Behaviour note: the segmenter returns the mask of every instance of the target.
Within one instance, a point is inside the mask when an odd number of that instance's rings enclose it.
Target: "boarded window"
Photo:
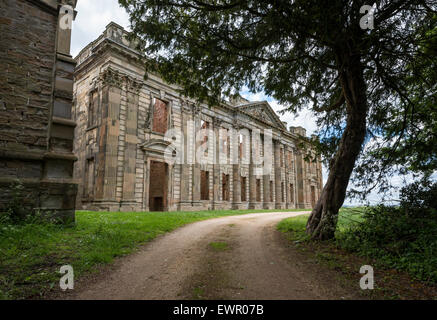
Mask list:
[[[246,185],[246,177],[241,177],[241,200],[242,202],[246,202],[247,201],[247,197],[246,192],[247,194]]]
[[[290,184],[290,202],[293,203],[294,203],[294,188],[293,184]]]
[[[283,167],[284,167],[284,151],[281,147],[280,152],[280,166]]]
[[[229,189],[229,175],[223,174],[222,179],[222,197],[223,201],[229,201],[230,198],[229,197],[230,194]]]
[[[261,202],[261,181],[262,180],[258,179],[256,181],[256,200],[257,202]]]
[[[273,189],[274,188],[273,181],[270,181],[270,202],[274,202]]]
[[[168,126],[168,108],[167,104],[163,101],[158,99],[155,99],[153,117],[153,126],[152,130],[155,132],[164,134],[167,132]]]
[[[201,174],[201,200],[209,200],[209,172],[207,171],[203,171],[202,169]]]
[[[88,198],[89,199],[93,198],[94,192],[94,164],[94,158],[86,160],[85,169],[84,190],[84,195],[83,193],[84,198]]]

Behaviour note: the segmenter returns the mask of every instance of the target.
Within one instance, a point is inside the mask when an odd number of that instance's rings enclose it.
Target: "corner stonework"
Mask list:
[[[44,0],[3,0],[0,5],[0,20],[6,22],[0,25],[0,34],[5,37],[0,44],[0,69],[6,71],[6,76],[0,79],[0,87],[9,89],[0,91],[0,99],[5,105],[0,110],[0,121],[8,124],[0,128],[0,191],[2,195],[0,202],[0,210],[7,208],[13,197],[19,196],[24,210],[33,211],[53,212],[65,222],[75,220],[75,202],[77,191],[77,185],[73,180],[73,166],[76,159],[73,150],[74,130],[76,126],[72,111],[74,71],[76,63],[70,54],[71,28],[60,27],[66,15],[68,19],[74,20],[75,11],[64,12],[65,4],[74,9],[77,1],[73,0],[48,1]],[[24,187],[18,196],[11,191],[11,186],[18,182]],[[18,50],[25,52],[24,58],[5,53]]]

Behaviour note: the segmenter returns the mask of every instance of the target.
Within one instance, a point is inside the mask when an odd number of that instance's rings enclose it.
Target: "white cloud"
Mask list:
[[[87,45],[99,37],[109,23],[113,21],[127,29],[129,26],[129,18],[125,9],[120,7],[117,0],[79,0],[76,9],[78,13],[76,19],[73,23],[72,38],[72,47],[71,54],[74,57]]]

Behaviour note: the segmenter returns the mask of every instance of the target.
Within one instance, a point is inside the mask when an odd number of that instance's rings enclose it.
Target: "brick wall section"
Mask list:
[[[167,104],[159,99],[155,99],[154,111],[153,120],[153,131],[156,132],[165,134],[167,130],[168,124],[167,126],[168,112]]]

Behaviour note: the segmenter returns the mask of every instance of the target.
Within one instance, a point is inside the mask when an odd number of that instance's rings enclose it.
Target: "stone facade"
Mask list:
[[[78,158],[74,170],[75,178],[80,182],[77,201],[77,206],[84,209],[119,211],[180,211],[234,209],[312,208],[319,196],[323,185],[321,160],[310,163],[304,160],[304,151],[296,147],[303,141],[307,141],[305,128],[288,128],[278,117],[267,102],[251,102],[241,99],[211,107],[179,95],[177,86],[167,84],[157,76],[150,73],[145,81],[142,59],[126,37],[127,33],[115,23],[110,23],[100,37],[83,49],[76,59],[74,94],[74,118],[77,122],[75,146],[75,152]],[[203,161],[193,160],[198,145],[202,145]],[[173,141],[183,141],[181,150],[172,149]],[[269,138],[273,142],[268,150]],[[170,128],[175,132],[168,134]]]
[[[0,5],[0,127],[0,210],[8,206],[11,200],[11,186],[18,180],[24,185],[24,191],[20,195],[24,208],[31,210],[38,209],[53,211],[69,220],[74,219],[75,203],[77,184],[73,183],[73,164],[76,159],[72,151],[74,129],[76,125],[72,118],[73,79],[75,62],[70,55],[71,28],[65,28],[74,16],[75,0],[1,0]]]

